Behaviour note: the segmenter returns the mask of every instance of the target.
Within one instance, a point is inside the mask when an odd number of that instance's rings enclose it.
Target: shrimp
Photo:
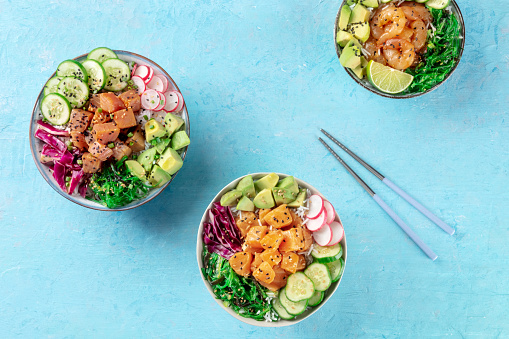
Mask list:
[[[381,49],[379,45],[377,44],[375,39],[371,36],[366,42],[364,45],[364,49],[366,50],[368,54],[367,58],[376,62],[386,65],[387,62],[381,53]]]
[[[410,67],[413,63],[415,59],[415,49],[414,45],[406,40],[402,39],[391,39],[386,41],[383,47],[383,54],[386,59],[388,64],[392,67],[399,70],[404,70]]]
[[[399,34],[395,36],[395,38],[404,39],[409,41],[412,42],[411,40],[413,35],[414,35],[414,30],[413,30],[409,27],[405,27],[403,31]]]
[[[404,29],[407,21],[405,14],[402,10],[391,5],[384,8],[376,15],[371,18],[370,26],[372,34],[374,38],[378,39],[379,45],[390,39],[401,33]]]
[[[431,15],[428,9],[424,5],[420,3],[410,2],[404,2],[399,8],[404,12],[406,19],[410,21],[414,21],[419,19],[423,21],[426,25],[432,21]]]
[[[410,41],[414,46],[416,52],[420,51],[425,45],[426,44],[427,36],[427,30],[423,21],[419,19],[414,21],[413,21],[410,26],[411,30],[413,34]]]

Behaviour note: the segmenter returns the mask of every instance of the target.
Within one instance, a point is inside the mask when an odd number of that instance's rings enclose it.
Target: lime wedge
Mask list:
[[[426,2],[426,6],[436,9],[443,9],[447,7],[449,5],[450,1],[451,0],[430,0]]]
[[[367,76],[371,84],[378,89],[383,92],[391,94],[396,94],[401,92],[408,88],[408,86],[413,82],[413,76],[411,75],[373,61],[374,60],[370,60],[367,66]]]

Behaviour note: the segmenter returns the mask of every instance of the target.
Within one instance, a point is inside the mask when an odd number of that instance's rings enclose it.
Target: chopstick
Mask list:
[[[346,164],[343,159],[323,141],[320,137],[319,140],[329,151],[347,170],[355,179],[367,192],[378,204],[400,227],[414,242],[431,260],[435,261],[438,257],[420,238],[379,196]]]
[[[450,235],[454,235],[455,230],[443,221],[421,204],[413,198],[406,192],[376,170],[336,139],[324,130],[322,128],[321,130],[324,134],[362,165],[379,179],[387,186],[399,195],[419,211],[443,230]]]

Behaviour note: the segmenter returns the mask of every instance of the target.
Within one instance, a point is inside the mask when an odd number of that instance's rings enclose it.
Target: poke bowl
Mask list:
[[[355,82],[370,91],[383,97],[401,99],[421,96],[434,90],[450,77],[459,64],[465,44],[465,28],[462,14],[455,0],[419,0],[415,1],[393,0],[344,0],[337,14],[334,29],[334,43],[340,63]]]
[[[204,213],[198,230],[196,253],[201,277],[208,291],[222,309],[238,320],[251,325],[263,327],[279,327],[293,325],[309,317],[330,299],[339,286],[346,265],[347,253],[346,237],[342,223],[332,204],[323,197],[317,189],[305,182],[289,175],[277,173],[256,173],[238,178],[227,185],[215,196]]]
[[[127,210],[140,206],[156,197],[169,185],[183,165],[190,142],[190,124],[186,105],[177,85],[167,72],[154,62],[143,56],[129,52],[100,47],[87,54],[61,62],[39,94],[32,113],[30,128],[30,147],[35,164],[43,177],[54,190],[72,202],[91,209],[107,211]]]

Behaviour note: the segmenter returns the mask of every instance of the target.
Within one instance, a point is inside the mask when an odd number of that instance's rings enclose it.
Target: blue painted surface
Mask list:
[[[415,337],[509,337],[509,247],[508,208],[509,129],[508,125],[509,11],[497,1],[461,0],[467,28],[466,52],[455,74],[440,88],[424,97],[402,101],[380,98],[355,85],[338,63],[331,38],[338,1],[148,1],[89,1],[86,7],[78,1],[1,1],[0,106],[0,337],[203,337],[205,328],[209,337]],[[144,54],[164,67],[181,87],[191,116],[192,143],[183,170],[167,190],[152,202],[132,211],[113,213],[96,212],[74,205],[53,191],[38,174],[29,151],[28,131],[31,109],[41,87],[61,60],[79,55],[103,45]],[[205,206],[224,185],[243,174],[260,171],[288,172],[314,185],[332,201],[342,218],[348,239],[348,266],[338,292],[319,312],[296,326],[279,329],[260,329],[240,323],[222,311],[205,290],[196,265],[195,250],[196,230]],[[344,158],[440,257],[432,263],[360,188],[316,139],[323,126],[455,228],[457,233],[451,238],[349,158]]]

